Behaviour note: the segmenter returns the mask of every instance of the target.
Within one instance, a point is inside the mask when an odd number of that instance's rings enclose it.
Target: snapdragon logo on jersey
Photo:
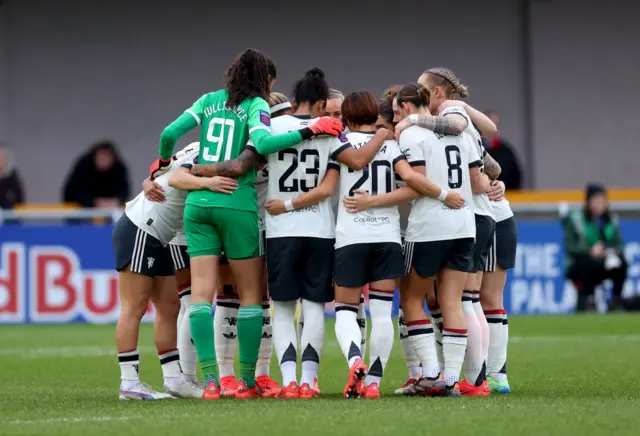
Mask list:
[[[111,247],[112,226],[77,225],[73,226],[31,226],[10,225],[0,228],[0,323],[69,323],[73,322],[110,323],[117,321],[120,308],[117,273],[113,268],[113,253]],[[144,319],[148,321],[153,319],[154,314],[151,304]]]
[[[390,217],[386,216],[377,216],[374,209],[370,209],[363,212],[358,213],[353,219],[354,222],[360,224],[375,224],[373,225],[390,223],[391,221]]]

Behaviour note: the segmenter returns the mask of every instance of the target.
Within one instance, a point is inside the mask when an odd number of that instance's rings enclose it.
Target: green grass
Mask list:
[[[384,398],[376,401],[345,401],[340,396],[347,374],[346,363],[336,343],[332,322],[327,325],[327,340],[320,368],[321,399],[309,401],[281,401],[270,399],[240,402],[233,399],[218,401],[118,402],[119,369],[113,351],[114,326],[2,326],[0,337],[0,435],[85,435],[108,434],[135,435],[174,434],[179,435],[202,434],[233,435],[302,433],[308,435],[426,434],[430,432],[459,435],[484,434],[632,435],[640,433],[640,384],[636,376],[640,362],[640,317],[631,315],[604,316],[534,317],[510,317],[509,379],[514,393],[509,396],[493,396],[489,398],[394,398],[390,393],[405,380],[406,371],[397,342],[382,385]],[[160,367],[154,352],[150,326],[145,326],[141,338],[141,379],[157,386],[161,385]],[[279,380],[279,372],[274,364],[273,375]]]

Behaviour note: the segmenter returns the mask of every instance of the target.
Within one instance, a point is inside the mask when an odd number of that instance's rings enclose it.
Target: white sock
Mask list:
[[[237,296],[218,295],[214,316],[214,343],[218,368],[218,374],[220,378],[232,376],[235,376],[234,369],[235,357],[237,346],[237,322],[240,302]]]
[[[357,321],[361,331],[362,340],[361,343],[361,351],[363,358],[366,354],[367,342],[367,336],[368,332],[367,327],[367,317],[365,307],[364,294],[361,294],[359,307],[358,308]]]
[[[483,360],[486,371],[486,369],[488,358],[488,351],[490,338],[490,334],[489,327],[480,302],[480,291],[474,291],[474,296],[472,302],[473,307],[479,322],[482,334],[482,344]]]
[[[392,349],[394,340],[394,329],[392,319],[392,310],[394,290],[387,291],[369,288],[369,308],[371,319],[370,349],[368,375],[365,380],[365,385],[368,386],[373,383],[379,384],[382,377]]]
[[[362,359],[362,354],[360,349],[361,339],[361,332],[357,323],[357,319],[358,305],[335,302],[335,307],[336,317],[335,328],[336,338],[344,355],[348,362],[350,368],[358,359]]]
[[[408,333],[404,313],[400,307],[398,315],[398,328],[401,347],[405,360],[408,371],[409,378],[418,379],[422,376],[422,369],[420,366],[420,360],[415,352],[411,343],[408,339]]]
[[[503,309],[503,318],[501,339],[499,348],[493,363],[493,367],[495,371],[490,374],[493,378],[500,382],[507,381],[507,373],[506,364],[509,333],[508,328],[508,318],[506,313]]]
[[[463,330],[443,329],[443,330],[443,351],[445,363],[444,378],[447,386],[452,386],[459,381],[459,378],[465,356],[465,350],[467,346],[467,330]]]
[[[139,383],[139,353],[137,349],[128,352],[118,353],[118,359],[121,372],[121,390],[127,390],[131,389]]]
[[[298,312],[296,329],[297,339],[297,344],[298,348],[300,348],[301,338],[304,327],[304,316],[301,307],[301,302],[300,305],[297,305],[297,314]]]
[[[470,291],[464,291],[463,296],[462,306],[468,334],[467,346],[464,361],[464,377],[467,383],[474,385],[479,381],[481,374],[483,365],[482,340],[482,331],[471,300],[471,295]]]
[[[310,301],[302,299],[301,304],[301,310],[304,314],[305,325],[301,337],[301,351],[302,355],[301,359],[302,373],[300,385],[307,384],[313,388],[315,378],[317,378],[319,362],[322,354],[324,344],[325,336],[324,304]]]
[[[181,377],[181,371],[179,363],[180,358],[178,348],[172,350],[164,351],[158,353],[161,365],[164,381],[164,385],[170,388],[175,388],[179,386],[182,380]]]
[[[437,357],[434,332],[431,323],[428,319],[407,322],[408,335],[408,339],[421,362],[422,368],[422,376],[432,379],[437,378],[440,373],[440,368],[438,364]]]
[[[286,387],[293,382],[297,382],[297,345],[296,330],[294,324],[297,301],[282,302],[274,301],[273,304],[274,310],[272,322],[273,338],[274,347],[278,361],[282,374],[282,385]]]
[[[196,381],[196,376],[197,356],[195,347],[193,343],[190,328],[189,311],[191,300],[190,287],[188,287],[189,292],[181,294],[180,299],[180,311],[178,321],[178,329],[177,344],[180,356],[180,364],[182,372],[182,382],[192,382]]]
[[[489,374],[499,372],[500,367],[496,369],[496,364],[494,363],[501,347],[501,343],[503,340],[503,324],[504,316],[501,310],[488,310],[484,312],[486,320],[487,320],[489,329],[489,342],[487,364],[487,371]]]
[[[429,310],[433,329],[435,334],[436,346],[437,357],[441,372],[445,371],[444,370],[444,361],[442,341],[443,333],[443,321],[439,306],[437,306],[434,308]]]
[[[270,304],[269,299],[265,298],[262,303],[263,317],[263,329],[255,375],[257,377],[270,375],[270,365],[272,350],[272,326]]]

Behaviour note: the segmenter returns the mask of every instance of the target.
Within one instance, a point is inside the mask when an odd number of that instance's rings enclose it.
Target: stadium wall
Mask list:
[[[116,321],[119,313],[118,285],[117,274],[113,269],[113,254],[111,246],[112,225],[96,226],[87,224],[42,226],[9,224],[0,228],[0,324],[21,323],[49,324],[54,323],[110,323]],[[561,224],[556,220],[520,219],[518,223],[519,243],[515,269],[510,271],[505,291],[504,307],[511,314],[567,314],[575,309],[575,293],[571,283],[564,280],[564,260]],[[621,229],[626,241],[625,254],[629,264],[629,277],[625,285],[624,295],[640,295],[640,219],[622,220]],[[153,309],[151,305],[145,319],[153,319]],[[327,304],[327,314],[332,315],[333,307]],[[397,311],[397,294],[394,310]]]
[[[345,91],[366,88],[378,93],[389,84],[413,80],[426,66],[443,65],[451,67],[471,89],[471,102],[480,108],[493,107],[501,113],[504,134],[516,147],[534,188],[575,188],[594,178],[616,187],[637,186],[637,179],[630,177],[640,156],[636,141],[640,127],[635,99],[639,90],[640,60],[635,54],[640,31],[633,21],[640,12],[640,3],[621,0],[604,2],[573,0],[531,1],[529,42],[524,36],[520,0],[460,0],[449,6],[437,1],[409,0],[395,10],[396,5],[371,3],[362,9],[361,3],[330,0],[303,9],[300,2],[287,0],[272,8],[270,2],[206,2],[194,0],[141,2],[122,0],[41,0],[37,2],[5,0],[0,8],[0,70],[0,137],[14,146],[30,202],[56,202],[71,162],[95,140],[109,136],[119,143],[130,169],[132,186],[138,186],[155,154],[160,130],[203,92],[220,87],[222,72],[239,51],[252,45],[261,48],[275,59],[280,70],[278,89],[287,92],[292,82],[307,68],[317,65],[325,69],[332,85]],[[528,82],[534,99],[525,101]],[[526,59],[533,61],[526,76]],[[48,171],[40,171],[44,161]]]

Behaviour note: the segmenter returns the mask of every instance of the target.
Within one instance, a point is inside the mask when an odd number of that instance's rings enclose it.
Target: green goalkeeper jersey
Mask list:
[[[160,139],[159,156],[164,159],[169,159],[177,140],[190,130],[197,126],[201,127],[198,164],[212,164],[237,158],[247,146],[249,139],[253,142],[256,152],[265,155],[288,148],[302,141],[302,136],[298,131],[272,136],[270,132],[270,111],[267,102],[259,97],[245,99],[234,109],[227,107],[228,91],[224,89],[202,96],[176,120],[163,131]],[[231,194],[218,193],[207,190],[193,191],[188,194],[186,203],[204,207],[222,207],[240,210],[254,211],[258,210],[254,183],[257,171],[253,168],[245,174],[237,177],[238,189]]]

